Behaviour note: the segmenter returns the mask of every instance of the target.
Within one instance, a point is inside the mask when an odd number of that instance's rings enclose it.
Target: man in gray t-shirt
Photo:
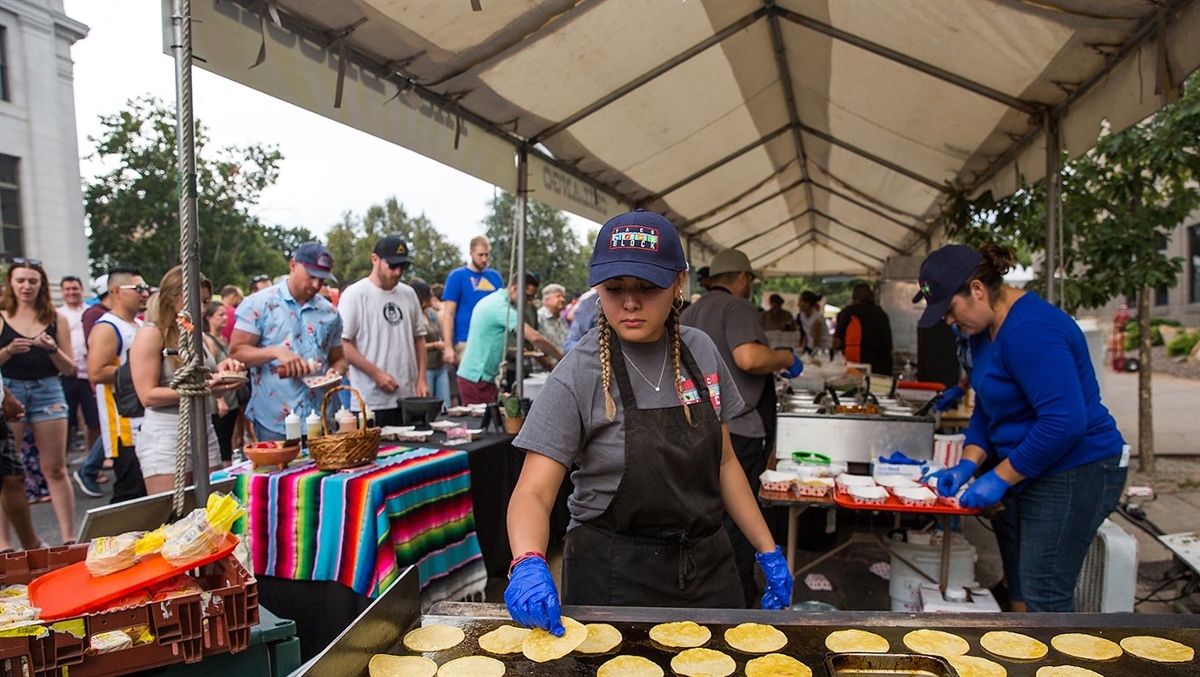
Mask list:
[[[759,475],[766,469],[774,414],[773,372],[789,369],[799,373],[799,361],[788,349],[772,350],[759,320],[757,310],[749,300],[755,274],[746,255],[734,248],[717,254],[709,267],[711,290],[682,312],[681,324],[699,329],[708,335],[729,367],[744,403],[729,422],[731,444],[756,495],[760,485]],[[754,579],[754,549],[728,517],[724,522],[731,539],[747,605],[752,607],[760,594]]]

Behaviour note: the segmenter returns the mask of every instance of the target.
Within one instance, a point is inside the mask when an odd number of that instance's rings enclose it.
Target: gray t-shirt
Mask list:
[[[343,320],[342,339],[354,341],[356,347],[366,360],[383,369],[395,379],[399,387],[394,393],[388,393],[379,388],[373,379],[354,367],[350,367],[350,383],[358,390],[367,406],[374,410],[397,409],[397,399],[414,396],[417,379],[417,356],[415,350],[415,339],[424,337],[426,332],[419,300],[413,288],[401,282],[390,290],[380,289],[367,277],[349,286],[340,297],[338,308]],[[356,412],[360,408],[357,398],[351,398],[351,409]]]
[[[571,515],[571,528],[595,518],[605,511],[618,487],[624,468],[624,411],[615,372],[611,380],[611,391],[618,411],[612,422],[606,419],[597,331],[590,331],[559,363],[537,395],[526,421],[514,443],[517,447],[549,457],[569,468],[577,467],[571,476],[576,488],[568,502]],[[626,366],[638,408],[679,407],[679,399],[673,387],[673,369],[669,355],[659,393],[629,364],[633,363],[653,382],[657,382],[667,344],[665,336],[656,343],[644,344],[630,343],[620,344],[626,356]],[[682,326],[680,336],[689,349],[709,386],[710,396],[721,420],[726,423],[733,412],[743,409],[743,402],[731,375],[711,340],[702,332]],[[685,399],[690,402],[698,400],[699,396],[685,367],[681,364]],[[614,351],[618,344],[614,333]]]
[[[748,373],[737,367],[732,354],[734,348],[747,343],[758,343],[769,347],[769,342],[759,321],[757,311],[749,301],[722,291],[711,291],[684,310],[680,320],[682,324],[699,329],[711,338],[732,372],[732,378],[743,398],[744,407],[735,411],[729,426],[731,434],[753,438],[762,438],[766,436],[766,431],[761,417],[756,410],[766,382],[772,375],[756,375]]]

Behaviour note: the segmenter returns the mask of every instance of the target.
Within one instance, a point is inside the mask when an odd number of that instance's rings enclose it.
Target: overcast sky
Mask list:
[[[207,127],[213,146],[276,144],[284,156],[278,183],[265,191],[255,212],[265,223],[305,227],[320,236],[348,211],[361,215],[369,207],[395,195],[410,215],[424,214],[440,232],[466,252],[469,239],[483,232],[482,225],[494,188],[489,184],[390,143],[299,108],[197,68],[193,68],[194,116]],[[171,103],[175,101],[174,63],[161,47],[161,14],[159,0],[64,0],[67,15],[89,26],[90,35],[73,46],[76,115],[81,156],[89,154],[94,146],[86,138],[100,134],[99,116],[122,110],[128,99],[150,94]],[[581,236],[594,223],[569,215]],[[100,172],[96,164],[83,161],[81,167],[85,179]],[[329,157],[327,149],[338,149],[338,157]]]

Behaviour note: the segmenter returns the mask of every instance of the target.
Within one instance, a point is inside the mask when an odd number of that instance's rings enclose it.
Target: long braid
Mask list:
[[[601,364],[602,385],[605,399],[605,411],[607,420],[611,422],[616,418],[616,405],[610,391],[611,379],[611,329],[603,312],[599,312],[598,321],[598,340],[600,352]]]
[[[668,338],[670,345],[675,382],[675,389],[683,407],[685,417],[689,425],[695,427],[696,423],[692,419],[690,408],[684,399],[683,393],[680,342],[680,309],[673,304],[668,320]],[[695,383],[697,388],[703,387],[703,383]]]

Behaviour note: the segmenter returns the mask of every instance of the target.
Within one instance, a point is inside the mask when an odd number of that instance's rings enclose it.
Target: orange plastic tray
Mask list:
[[[219,548],[213,553],[179,566],[172,566],[158,552],[144,558],[130,568],[100,577],[93,577],[86,568],[86,562],[78,562],[40,576],[29,584],[29,593],[32,606],[41,609],[41,620],[56,620],[74,617],[103,607],[106,603],[173,577],[189,570],[221,559],[231,554],[239,540],[233,534],[226,534]]]
[[[835,487],[833,495],[835,503],[840,507],[859,510],[876,510],[930,514],[957,515],[973,515],[980,514],[981,510],[950,506],[939,502],[931,506],[912,506],[906,505],[889,492],[887,499],[882,503],[875,504],[861,503],[855,501],[850,497],[839,491]]]

